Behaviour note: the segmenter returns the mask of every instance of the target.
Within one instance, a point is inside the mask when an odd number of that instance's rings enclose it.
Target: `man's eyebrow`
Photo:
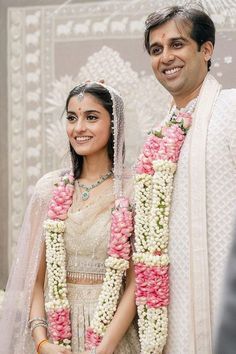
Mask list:
[[[178,37],[174,37],[169,40],[169,42],[173,42],[176,41],[181,40],[185,42],[188,42],[188,38],[180,36]]]
[[[185,37],[180,36],[178,37],[174,37],[169,39],[168,42],[171,43],[172,43],[176,41],[181,40],[185,42],[188,42],[188,39]],[[155,46],[161,46],[163,45],[159,42],[157,41],[153,43],[152,43],[149,48],[150,49]]]

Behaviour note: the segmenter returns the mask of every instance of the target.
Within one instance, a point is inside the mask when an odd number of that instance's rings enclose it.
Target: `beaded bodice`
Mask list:
[[[111,222],[111,210],[114,205],[114,197],[113,188],[111,184],[104,187],[100,193],[85,205],[81,198],[81,192],[76,184],[73,199],[73,203],[68,212],[68,217],[66,221],[66,230],[64,235],[67,254],[67,272],[74,273],[87,274],[91,277],[105,274],[105,268],[104,263],[107,257],[107,247],[109,239]]]

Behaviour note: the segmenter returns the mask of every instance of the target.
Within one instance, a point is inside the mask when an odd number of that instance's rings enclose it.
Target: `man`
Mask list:
[[[170,301],[168,315],[168,337],[164,353],[169,354],[211,354],[213,334],[217,319],[217,313],[224,269],[231,237],[236,199],[235,167],[236,157],[236,90],[221,90],[221,86],[209,73],[215,41],[215,27],[208,15],[201,10],[182,6],[173,6],[155,12],[148,16],[145,25],[145,47],[150,56],[153,71],[157,79],[173,97],[173,104],[175,111],[193,108],[197,97],[197,104],[193,114],[193,123],[182,147],[175,176],[170,218],[169,252],[170,262]]]

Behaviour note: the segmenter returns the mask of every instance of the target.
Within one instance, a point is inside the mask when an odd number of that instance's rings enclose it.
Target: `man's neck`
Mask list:
[[[190,101],[191,101],[195,98],[198,97],[200,91],[203,83],[203,81],[195,90],[183,96],[184,95],[179,96],[175,96],[173,97],[174,101],[174,103],[178,109],[180,109],[186,107]]]

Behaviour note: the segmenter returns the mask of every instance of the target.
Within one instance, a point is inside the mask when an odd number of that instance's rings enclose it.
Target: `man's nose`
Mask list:
[[[162,63],[167,64],[173,61],[174,59],[174,55],[172,51],[170,51],[172,50],[168,48],[164,48],[162,53],[161,55],[161,59]]]

